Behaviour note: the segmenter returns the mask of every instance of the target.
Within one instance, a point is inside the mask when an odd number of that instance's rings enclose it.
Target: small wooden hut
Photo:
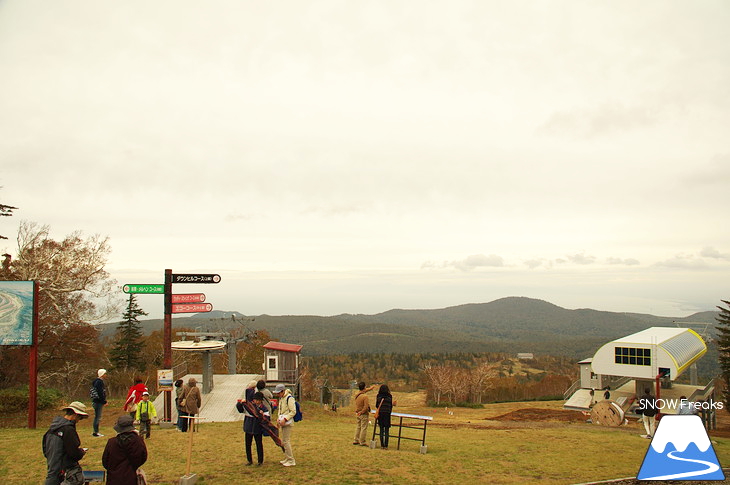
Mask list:
[[[270,341],[263,346],[264,350],[264,374],[268,385],[271,386],[281,383],[293,388],[294,394],[299,396],[299,354],[303,346],[301,345]]]

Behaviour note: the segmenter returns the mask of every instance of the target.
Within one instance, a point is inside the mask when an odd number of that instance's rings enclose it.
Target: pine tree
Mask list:
[[[730,301],[720,300],[729,308],[724,308],[720,306],[716,307],[721,311],[716,318],[718,324],[716,328],[718,336],[717,339],[717,344],[722,377],[725,387],[725,401],[727,404],[730,397]]]
[[[142,357],[142,351],[144,346],[142,330],[137,317],[148,315],[148,313],[142,310],[138,305],[134,294],[130,294],[127,308],[123,314],[123,321],[118,324],[117,329],[117,340],[114,347],[110,352],[110,360],[117,369],[136,369],[140,371],[144,371],[146,366]]]

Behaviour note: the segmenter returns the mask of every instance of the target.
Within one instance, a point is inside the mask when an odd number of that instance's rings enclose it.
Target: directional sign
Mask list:
[[[123,286],[123,292],[130,294],[164,294],[164,284],[128,284]]]
[[[172,279],[171,282],[174,283],[218,283],[221,281],[221,277],[217,274],[171,274]]]
[[[171,301],[173,304],[182,303],[196,303],[205,301],[205,294],[201,293],[194,294],[175,294],[171,295]]]
[[[194,304],[172,304],[172,313],[192,313],[211,312],[213,308],[212,304],[206,303],[198,303]]]

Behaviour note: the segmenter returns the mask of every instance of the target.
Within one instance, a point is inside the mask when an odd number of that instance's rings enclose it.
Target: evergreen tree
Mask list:
[[[142,310],[137,303],[136,298],[134,294],[130,294],[127,308],[123,314],[123,320],[117,325],[117,340],[114,347],[110,352],[110,360],[116,369],[136,369],[140,371],[144,371],[146,366],[142,357],[142,353],[144,345],[142,332],[138,317],[148,315],[148,313]]]
[[[730,396],[730,307],[730,301],[720,300],[729,308],[724,308],[720,306],[716,307],[721,311],[716,318],[718,324],[716,328],[718,336],[716,341],[718,350],[720,367],[725,388],[725,402],[728,403]]]

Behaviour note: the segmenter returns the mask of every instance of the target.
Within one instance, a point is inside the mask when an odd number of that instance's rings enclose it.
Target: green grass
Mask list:
[[[419,441],[403,441],[398,452],[393,441],[390,450],[351,446],[355,423],[348,411],[333,414],[305,408],[305,420],[295,425],[293,441],[297,467],[284,468],[277,462],[284,457],[269,439],[265,438],[265,463],[263,467],[244,467],[245,458],[241,423],[210,423],[201,425],[199,433],[194,434],[192,471],[201,477],[199,484],[236,484],[251,480],[268,484],[410,484],[479,483],[502,484],[532,483],[561,484],[635,476],[650,441],[638,437],[639,427],[635,423],[623,428],[611,429],[585,424],[571,424],[560,427],[555,423],[535,428],[520,426],[504,429],[478,429],[458,424],[438,425],[438,418],[428,427],[428,454],[419,454]],[[8,484],[41,483],[45,474],[45,462],[41,450],[41,438],[48,423],[39,423],[38,429],[14,428],[0,429],[1,452],[0,457],[0,474]],[[144,467],[151,484],[176,484],[185,471],[188,435],[154,427],[152,438],[148,443],[149,458]],[[91,448],[81,464],[87,469],[102,469],[101,458],[107,438],[91,438],[91,420],[83,420],[79,426],[82,445]],[[730,464],[730,440],[716,438],[714,447],[721,464]],[[113,418],[102,421],[102,433],[112,437]],[[420,436],[418,430],[403,430],[409,436]]]

